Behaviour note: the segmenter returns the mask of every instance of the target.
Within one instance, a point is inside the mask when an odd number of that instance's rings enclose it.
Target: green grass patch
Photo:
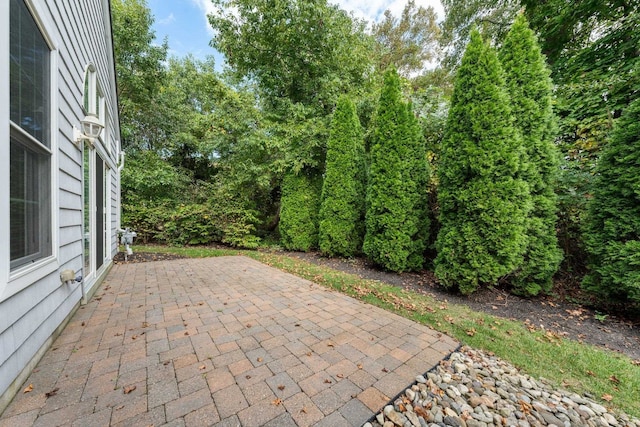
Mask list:
[[[555,385],[581,394],[588,393],[606,406],[623,411],[632,416],[640,417],[640,366],[634,365],[631,359],[623,355],[564,338],[555,334],[518,321],[509,320],[481,312],[474,311],[463,305],[452,304],[376,281],[363,279],[357,276],[283,255],[266,252],[192,247],[136,246],[133,251],[174,253],[190,257],[203,257],[244,255],[279,269],[338,291],[431,327],[455,338],[472,347],[490,351],[536,378],[543,377]]]

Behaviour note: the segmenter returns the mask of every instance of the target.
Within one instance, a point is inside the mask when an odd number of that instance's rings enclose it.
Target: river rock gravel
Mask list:
[[[524,427],[552,426],[559,427],[605,427],[609,426],[624,427],[640,427],[640,420],[621,413],[615,413],[590,398],[552,387],[545,379],[538,380],[520,373],[514,366],[492,355],[466,347],[462,347],[428,373],[417,377],[415,383],[367,423],[362,427],[501,427],[505,426]]]

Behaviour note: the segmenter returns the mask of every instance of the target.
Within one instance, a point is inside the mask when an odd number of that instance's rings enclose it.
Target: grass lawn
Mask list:
[[[627,357],[607,350],[563,338],[551,332],[534,328],[521,322],[504,319],[481,312],[474,311],[465,306],[452,304],[376,281],[362,279],[357,276],[282,255],[267,252],[204,248],[198,247],[190,248],[155,246],[136,246],[133,251],[146,252],[167,252],[192,257],[206,257],[232,255],[245,255],[263,263],[338,291],[431,327],[455,338],[472,347],[490,351],[536,378],[543,377],[555,385],[581,394],[586,393],[606,406],[623,411],[632,416],[640,417],[640,367]]]

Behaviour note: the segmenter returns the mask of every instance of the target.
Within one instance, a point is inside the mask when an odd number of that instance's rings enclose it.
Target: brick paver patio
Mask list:
[[[116,265],[90,303],[81,307],[23,386],[33,385],[33,391],[17,395],[0,419],[0,427],[41,426],[275,426],[359,426],[409,384],[456,348],[458,342],[429,328],[244,257],[223,257]]]

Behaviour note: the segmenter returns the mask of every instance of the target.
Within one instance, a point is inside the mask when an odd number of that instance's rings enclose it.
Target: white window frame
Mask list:
[[[50,97],[50,143],[48,148],[50,152],[49,166],[50,202],[51,254],[44,258],[36,260],[28,264],[11,269],[8,232],[6,238],[0,239],[0,303],[54,272],[58,269],[59,235],[58,206],[58,179],[56,171],[58,166],[58,75],[59,55],[58,44],[49,29],[55,28],[55,24],[46,13],[46,3],[29,0],[22,0],[29,10],[43,38],[49,47]],[[0,61],[0,120],[2,124],[0,132],[4,132],[6,141],[9,142],[10,130],[10,62],[7,58]],[[10,49],[10,1],[0,1],[0,51],[8,56]],[[10,192],[9,185],[0,186],[0,230],[10,230]],[[10,143],[0,145],[0,178],[3,182],[10,183]]]

